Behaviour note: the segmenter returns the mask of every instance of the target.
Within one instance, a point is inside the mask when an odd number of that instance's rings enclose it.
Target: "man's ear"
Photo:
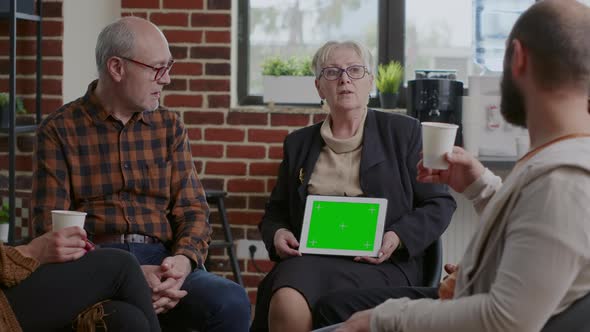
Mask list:
[[[512,53],[510,67],[513,79],[516,79],[522,77],[526,71],[529,64],[528,57],[528,53],[521,43],[518,39],[514,39],[511,41]]]
[[[107,60],[106,68],[108,73],[115,82],[120,82],[122,79],[125,72],[122,59],[118,57],[112,57]]]

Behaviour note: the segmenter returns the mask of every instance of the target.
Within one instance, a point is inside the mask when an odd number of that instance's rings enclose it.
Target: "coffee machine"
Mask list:
[[[407,106],[408,115],[415,117],[421,122],[442,122],[455,124],[459,125],[456,138],[455,145],[462,145],[462,128],[461,124],[462,114],[462,105],[463,83],[456,80],[456,71],[450,70],[416,70],[416,79],[408,81]]]

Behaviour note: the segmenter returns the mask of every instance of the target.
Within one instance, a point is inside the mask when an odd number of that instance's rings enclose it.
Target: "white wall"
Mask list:
[[[64,28],[63,51],[63,102],[67,103],[81,96],[85,93],[87,86],[97,75],[94,52],[97,37],[103,27],[119,18],[121,14],[121,0],[63,0]]]

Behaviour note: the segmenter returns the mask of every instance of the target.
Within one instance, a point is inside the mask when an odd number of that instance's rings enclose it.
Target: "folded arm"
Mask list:
[[[190,259],[194,267],[202,266],[207,256],[208,244],[210,240],[211,229],[208,222],[209,210],[204,190],[198,178],[193,162],[187,132],[181,123],[177,122],[174,142],[171,154],[171,203],[170,212],[168,217],[171,223],[174,234],[174,243],[172,251],[175,255],[183,255]]]
[[[267,250],[271,259],[277,261],[279,258],[274,245],[274,240],[276,232],[280,229],[291,231],[288,221],[289,217],[288,177],[288,163],[286,151],[286,141],[283,148],[284,158],[279,167],[279,172],[277,182],[266,205],[265,213],[259,226],[260,231]]]
[[[34,172],[33,177],[32,200],[31,205],[33,209],[32,218],[33,227],[35,236],[51,231],[52,227],[51,222],[51,210],[56,209],[69,210],[71,206],[70,185],[70,173],[65,156],[67,145],[60,141],[59,137],[56,133],[56,129],[49,123],[46,123],[38,129],[36,137],[36,149],[34,155]]]

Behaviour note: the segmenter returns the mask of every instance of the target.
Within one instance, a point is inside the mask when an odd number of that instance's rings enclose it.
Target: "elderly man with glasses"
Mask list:
[[[87,212],[85,228],[93,241],[100,246],[126,250],[135,255],[152,290],[153,307],[165,330],[247,331],[250,319],[250,305],[245,290],[233,282],[202,270],[207,253],[211,230],[208,220],[208,207],[205,195],[193,164],[187,131],[177,114],[159,106],[162,88],[170,82],[169,72],[174,63],[166,39],[160,30],[148,21],[133,16],[118,20],[104,28],[97,39],[96,58],[99,78],[90,84],[86,94],[49,115],[38,129],[33,182],[33,221],[37,235],[51,230],[51,210],[74,210]]]

